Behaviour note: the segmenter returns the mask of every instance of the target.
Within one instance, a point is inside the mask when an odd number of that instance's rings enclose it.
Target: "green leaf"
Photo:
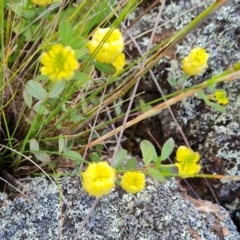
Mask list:
[[[78,152],[70,150],[71,151],[67,151],[63,153],[63,156],[70,159],[78,162],[78,163],[82,162],[83,158],[82,160],[82,157]]]
[[[158,169],[160,168],[162,159],[161,158],[161,157],[162,156],[158,157],[156,161],[156,165],[155,168]]]
[[[146,103],[142,100],[140,100],[140,107],[142,112],[146,112],[152,109],[152,107],[150,106],[146,106]]]
[[[29,19],[33,18],[36,14],[36,12],[32,10],[24,10],[23,13],[23,17]]]
[[[89,50],[86,48],[82,48],[80,49],[75,49],[74,52],[75,50],[75,55],[76,59],[78,59],[82,60],[86,58],[87,59],[86,53],[87,54]]]
[[[60,11],[58,15],[58,20],[60,26],[63,22],[68,20],[71,16],[76,15],[75,12],[76,14],[76,7],[72,7],[70,3],[67,7],[67,8],[64,9],[64,11]],[[75,16],[78,17],[80,16]]]
[[[50,157],[47,153],[43,152],[38,152],[40,148],[39,147],[39,143],[35,140],[37,139],[30,139],[29,143],[30,149],[31,152],[33,153],[37,160],[38,160],[45,163],[45,162],[49,162],[50,161]]]
[[[78,87],[81,87],[86,83],[91,80],[93,79],[88,75],[84,73],[80,72],[75,72],[74,79],[74,80],[78,81],[77,84]]]
[[[48,78],[48,76],[44,75],[38,75],[32,80],[37,81],[41,81],[49,79]]]
[[[104,150],[103,152],[103,145],[101,144],[97,144],[95,147],[96,152],[95,152],[101,160],[101,158],[102,158]]]
[[[122,114],[122,109],[120,105],[115,105],[114,109],[115,111],[116,116],[120,116],[121,112]]]
[[[70,119],[75,123],[79,122],[82,118],[82,116],[77,114],[77,110],[76,109],[74,110],[70,113]]]
[[[30,139],[29,143],[30,149],[30,151],[39,151],[39,145],[37,141],[35,140],[37,139]]]
[[[34,24],[30,26],[25,30],[24,30],[23,34],[25,38],[26,41],[30,41],[31,42],[36,41],[39,36],[40,35],[36,34],[36,30],[37,31],[40,29],[36,29],[40,27],[36,24]]]
[[[169,76],[167,79],[167,80],[172,87],[176,86],[177,84],[176,80],[173,76]]]
[[[49,114],[49,110],[43,105],[41,104],[37,104],[33,106],[33,110],[37,113],[41,115],[45,115]]]
[[[71,39],[68,44],[70,46],[74,49],[76,49],[80,48],[85,47],[85,39],[82,37],[75,37],[71,38]]]
[[[65,139],[63,137],[59,137],[58,142],[58,148],[60,153],[62,153],[65,147]]]
[[[116,68],[111,64],[106,63],[102,63],[95,61],[93,63],[94,65],[99,71],[108,75],[114,75],[116,72]]]
[[[95,153],[90,153],[90,155],[89,155],[92,161],[96,163],[101,161],[101,160],[97,154]]]
[[[201,91],[197,92],[198,97],[204,100],[208,99],[206,95],[203,90],[199,90]]]
[[[127,151],[123,149],[119,149],[121,150],[117,151],[113,164],[113,167],[117,167],[122,164],[122,163],[125,159],[127,155]]]
[[[147,140],[143,140],[140,144],[140,148],[142,153],[143,160],[145,164],[146,165],[147,165],[152,161],[154,161],[154,163],[157,159],[158,158],[155,148],[152,143]]]
[[[131,158],[127,161],[126,168],[124,169],[129,170],[134,169],[135,168],[137,164],[137,160],[135,158]]]
[[[217,111],[221,112],[222,113],[226,113],[226,108],[216,103],[211,102],[207,103],[207,104]]]
[[[123,99],[121,98],[117,98],[119,99],[115,100],[113,104],[114,104],[114,107],[115,113],[118,117],[122,112]]]
[[[164,144],[162,148],[161,155],[161,161],[163,161],[169,157],[173,151],[174,149],[175,143],[173,139],[174,138],[169,138]]]
[[[66,82],[64,81],[61,81],[53,83],[48,93],[49,98],[52,98],[56,97],[61,94],[64,89],[66,85]]]
[[[175,173],[175,168],[171,166],[172,167],[167,167],[161,168],[161,173],[168,174],[170,174],[168,175]],[[170,177],[172,176],[168,176]]]
[[[23,91],[23,98],[28,107],[31,108],[32,104],[32,97],[26,90],[25,88]]]
[[[61,23],[59,27],[59,38],[61,39],[61,43],[65,45],[68,45],[71,39],[72,33],[72,27],[70,23],[66,21],[65,21]]]
[[[50,156],[45,152],[40,152],[38,153],[34,153],[34,155],[36,158],[37,159],[42,162],[44,163],[49,162],[51,161]]]
[[[102,153],[102,151],[104,148],[105,147],[101,144],[97,144],[95,147],[97,151],[101,151]]]
[[[182,86],[189,77],[188,75],[183,73],[179,78],[178,77],[177,84],[178,86]]]
[[[160,182],[164,182],[165,180],[164,176],[157,170],[153,168],[149,168],[151,169],[148,169],[148,174],[150,175],[155,179]]]
[[[19,2],[20,3],[11,3],[13,4],[7,3],[7,5],[9,8],[10,9],[17,15],[20,16],[22,16],[23,8],[23,3]]]
[[[40,83],[32,80],[31,80],[27,82],[25,88],[28,94],[29,94],[35,98],[41,100],[42,100],[46,99],[47,95],[47,93],[45,89],[44,89]]]

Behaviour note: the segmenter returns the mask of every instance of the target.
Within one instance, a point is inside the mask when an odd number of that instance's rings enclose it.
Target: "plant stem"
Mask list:
[[[126,123],[125,128],[125,129],[149,117],[151,117],[159,113],[164,109],[172,105],[173,105],[182,100],[193,95],[199,91],[208,87],[213,84],[214,84],[228,80],[229,81],[231,81],[235,79],[238,79],[240,75],[240,71],[228,70],[217,76],[216,76],[200,84],[187,89],[184,89],[184,91],[176,96],[164,102],[159,104],[148,111],[144,113],[132,120]],[[120,132],[121,131],[123,126],[120,126],[94,141],[93,141],[88,144],[88,148],[90,148],[96,145],[101,143],[106,139]],[[81,148],[79,152],[81,152],[85,150],[86,146],[82,148]],[[231,71],[231,73],[228,72]]]
[[[207,9],[200,14],[192,21],[186,26],[175,34],[159,44],[150,51],[146,53],[147,55],[151,54],[155,51],[158,51],[148,58],[144,67],[144,68],[139,71],[139,69],[132,73],[128,78],[124,80],[124,82],[117,87],[115,92],[106,95],[104,104],[102,106],[98,106],[103,109],[110,104],[116,99],[122,96],[132,88],[135,84],[137,80],[143,76],[151,69],[166,55],[168,51],[184,38],[184,37],[198,26],[222,6],[230,2],[230,0],[224,0],[222,1],[218,1],[209,6]],[[90,114],[87,118],[87,122],[83,123],[85,124],[90,121],[94,118],[97,110]],[[143,58],[145,57],[143,54]]]

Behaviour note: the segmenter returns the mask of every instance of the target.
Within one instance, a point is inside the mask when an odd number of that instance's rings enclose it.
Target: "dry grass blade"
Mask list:
[[[153,116],[157,114],[163,110],[181,101],[186,98],[191,96],[203,89],[209,86],[209,84],[207,81],[195,87],[194,88],[180,94],[156,106],[150,110],[144,113],[132,120],[126,123],[125,126],[121,126],[117,128],[103,136],[94,141],[90,142],[87,147],[82,148],[80,151],[81,152],[86,150],[86,148],[91,148],[96,145],[103,142],[106,139],[112,136],[129,127],[145,119]],[[240,74],[240,71],[236,71],[225,76],[221,77],[218,78],[218,82],[225,81],[232,81],[239,78]]]

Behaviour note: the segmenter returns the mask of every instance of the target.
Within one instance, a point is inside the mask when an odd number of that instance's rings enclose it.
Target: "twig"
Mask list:
[[[77,240],[79,235],[83,229],[85,225],[90,217],[92,213],[100,199],[98,197],[94,202],[86,217],[84,218],[84,222],[83,220],[74,238],[74,240]]]

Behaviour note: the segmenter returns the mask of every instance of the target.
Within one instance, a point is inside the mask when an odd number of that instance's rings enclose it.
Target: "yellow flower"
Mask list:
[[[219,104],[227,105],[226,104],[228,103],[228,99],[226,93],[226,91],[222,90],[217,90],[214,94],[215,98]]]
[[[83,182],[83,187],[85,190],[87,192],[92,196],[98,197],[99,198],[110,193],[110,192],[115,186],[115,175],[116,177],[115,170],[106,162],[100,162],[96,163],[90,163],[87,168],[82,174]]]
[[[196,48],[194,50],[193,48],[188,56],[183,58],[182,64],[182,68],[185,73],[191,76],[195,76],[200,74],[203,73],[208,66],[207,62],[209,57],[209,55],[204,48]]]
[[[125,54],[123,53],[115,60],[116,61],[112,63],[114,67],[115,67],[117,71],[116,70],[116,74],[121,71],[122,71],[124,66],[125,66],[126,63],[125,58]]]
[[[60,2],[62,0],[32,0],[32,3],[40,6],[45,6],[49,4]]]
[[[143,190],[145,186],[145,175],[143,173],[139,172],[127,172],[122,176],[121,183],[122,188],[126,191],[130,193],[134,193],[134,194],[138,192]]]
[[[195,152],[193,152],[193,150],[184,146],[180,146],[177,150],[176,156],[176,160],[177,162],[175,164],[178,168],[179,175],[180,174],[194,175],[194,174],[199,172],[201,168],[200,164],[196,163],[199,161],[200,157],[199,153]]]
[[[124,42],[123,37],[119,29],[115,29],[111,30],[110,28],[100,28],[92,35],[92,40],[88,41],[87,45],[91,54],[94,54],[94,58],[99,62],[104,63],[114,63],[119,56],[121,55],[124,49]],[[109,37],[106,37],[109,31],[113,31],[107,36]],[[97,49],[100,44],[102,44],[101,45],[100,49]]]
[[[79,65],[78,61],[76,59],[74,50],[70,47],[68,46],[64,47],[63,45],[59,44],[54,44],[48,52],[43,52],[41,56],[40,57],[40,62],[44,65],[40,69],[41,74],[49,76],[49,79],[53,81],[68,80],[72,79],[75,70],[78,69]]]

